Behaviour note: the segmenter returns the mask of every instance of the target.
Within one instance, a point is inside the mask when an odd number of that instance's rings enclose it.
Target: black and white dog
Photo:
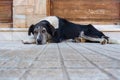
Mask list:
[[[84,25],[76,24],[66,20],[66,19],[61,18],[56,16],[49,16],[41,20],[37,24],[33,25],[31,25],[28,31],[28,35],[31,35],[31,32],[34,36],[34,40],[31,42],[22,41],[25,43],[31,43],[42,44],[46,44],[50,39],[52,42],[56,42],[56,43],[60,42],[64,40],[71,39],[76,40],[74,39],[83,40],[95,42],[100,42],[101,44],[105,44],[110,42],[110,41],[109,37],[105,36],[102,32],[98,30],[90,24],[88,25]],[[115,42],[114,40],[113,44]]]

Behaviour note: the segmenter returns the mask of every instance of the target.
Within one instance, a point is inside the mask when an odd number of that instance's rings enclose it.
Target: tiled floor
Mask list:
[[[81,43],[63,42],[58,44],[54,43],[50,43],[45,45],[37,45],[33,44],[29,45],[25,45],[20,42],[12,42],[0,41],[0,80],[120,80],[120,45],[116,44],[113,44],[101,45],[97,43]]]

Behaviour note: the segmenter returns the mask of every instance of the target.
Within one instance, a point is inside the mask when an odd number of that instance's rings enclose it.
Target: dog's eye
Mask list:
[[[45,33],[46,31],[47,30],[42,30],[42,33]]]

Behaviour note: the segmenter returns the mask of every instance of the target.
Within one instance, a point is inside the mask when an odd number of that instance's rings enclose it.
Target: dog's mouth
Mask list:
[[[40,41],[36,41],[37,46],[38,45],[43,45],[47,43]]]

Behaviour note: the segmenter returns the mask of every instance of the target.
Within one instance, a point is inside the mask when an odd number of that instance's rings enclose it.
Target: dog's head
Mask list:
[[[40,21],[40,22],[34,25],[31,25],[28,31],[28,35],[31,35],[31,32],[33,34],[36,41],[36,44],[46,44],[47,41],[50,37],[51,36],[54,34],[55,29],[48,21],[44,20],[45,21]]]

